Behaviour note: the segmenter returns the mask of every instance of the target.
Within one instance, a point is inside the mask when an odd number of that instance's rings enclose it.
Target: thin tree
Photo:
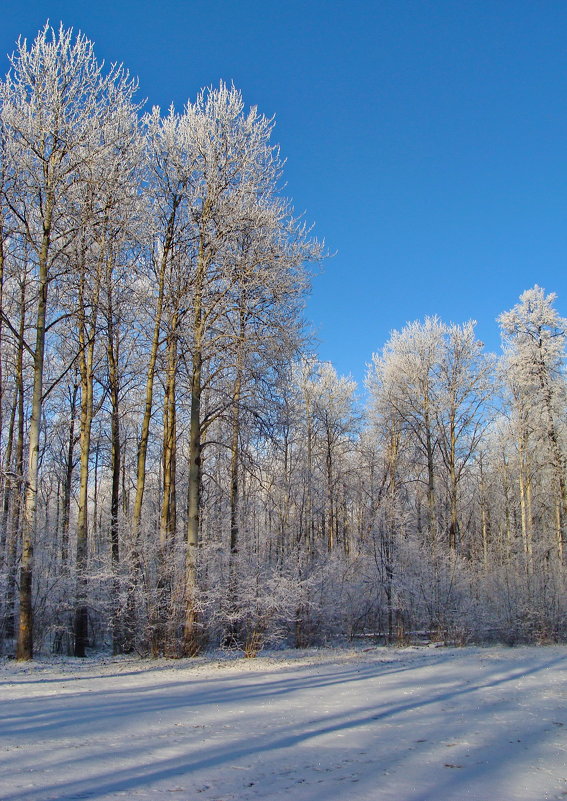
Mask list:
[[[76,37],[62,26],[56,32],[47,24],[30,46],[25,39],[18,40],[16,52],[11,56],[11,70],[0,87],[1,117],[6,139],[7,164],[14,176],[7,199],[8,206],[33,254],[36,277],[35,343],[33,349],[34,371],[22,537],[22,553],[20,577],[20,610],[17,657],[26,660],[33,656],[33,621],[32,598],[33,548],[37,510],[39,445],[43,403],[46,336],[51,324],[49,290],[56,278],[62,256],[77,235],[76,227],[69,223],[69,208],[82,167],[94,148],[93,132],[101,128],[112,113],[118,100],[132,95],[136,85],[121,67],[113,67],[105,74],[95,57],[92,43],[80,33]]]

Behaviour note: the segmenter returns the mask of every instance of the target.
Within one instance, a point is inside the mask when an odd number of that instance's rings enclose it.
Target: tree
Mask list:
[[[520,472],[523,528],[527,539],[531,539],[531,502],[529,498],[529,468],[526,462],[529,445],[535,441],[547,454],[541,465],[549,464],[554,487],[553,526],[556,552],[559,563],[563,561],[566,538],[567,512],[567,467],[561,422],[565,408],[564,350],[567,333],[567,319],[560,317],[553,305],[557,295],[553,293],[546,295],[544,290],[537,285],[521,294],[519,304],[499,316],[505,351],[505,365],[512,396],[512,405],[518,420],[519,447],[522,465]]]
[[[273,270],[282,264],[279,275],[286,274],[302,286],[301,271],[305,261],[319,257],[321,248],[306,237],[305,230],[292,218],[289,206],[276,194],[281,167],[277,148],[269,143],[273,123],[252,108],[246,113],[240,91],[223,85],[200,93],[195,103],[187,105],[186,110],[194,157],[189,187],[189,201],[191,212],[191,285],[192,311],[187,320],[184,335],[191,356],[190,383],[189,477],[187,517],[187,553],[186,576],[187,610],[185,625],[185,651],[192,654],[196,647],[194,596],[197,576],[196,570],[200,523],[200,501],[202,478],[202,452],[206,431],[227,405],[221,399],[203,414],[203,391],[213,392],[215,385],[233,362],[222,355],[234,353],[242,321],[239,311],[235,339],[233,326],[227,325],[227,313],[235,307],[230,301],[236,297],[241,310],[244,296],[246,261],[242,259],[242,246],[248,236],[257,246],[262,232],[268,236],[269,249],[260,248],[248,265],[256,265],[256,277],[268,295]]]
[[[106,74],[95,58],[92,43],[80,33],[74,39],[72,30],[65,30],[62,25],[57,32],[47,24],[29,47],[26,39],[20,39],[10,60],[12,68],[0,87],[1,117],[6,145],[6,165],[13,178],[6,196],[6,203],[30,249],[34,265],[36,302],[33,395],[29,429],[28,457],[22,538],[23,545],[20,578],[20,613],[17,655],[18,659],[31,659],[33,651],[32,575],[33,569],[33,544],[37,510],[39,441],[43,402],[46,337],[56,321],[50,317],[49,290],[65,267],[65,255],[80,233],[70,221],[79,186],[85,182],[83,167],[96,151],[100,157],[107,144],[100,145],[99,132],[110,118],[130,100],[136,85],[121,67],[113,67]]]
[[[482,343],[475,339],[473,322],[462,325],[446,325],[436,318],[427,318],[424,323],[412,323],[400,332],[394,332],[380,356],[374,356],[368,379],[373,401],[373,414],[384,419],[392,431],[398,432],[410,446],[413,440],[416,457],[415,479],[426,484],[429,535],[431,543],[438,540],[442,518],[446,517],[446,540],[450,550],[456,550],[460,539],[459,487],[479,445],[488,421],[488,402],[493,390],[493,359],[482,354]],[[448,510],[445,516],[439,493],[439,486],[445,488]],[[418,530],[421,525],[418,515]]]
[[[375,413],[396,423],[395,427],[412,437],[410,446],[415,450],[417,472],[415,479],[426,486],[428,534],[431,542],[436,542],[438,537],[438,512],[436,455],[438,448],[438,432],[436,424],[438,373],[442,350],[444,329],[438,318],[426,318],[424,323],[416,322],[409,324],[400,332],[394,330],[381,355],[374,355],[367,380],[372,394]],[[421,518],[418,514],[418,528],[421,528]]]
[[[438,378],[439,384],[436,417],[438,432],[438,445],[444,467],[449,499],[447,534],[449,547],[454,551],[461,543],[461,525],[459,505],[459,488],[477,452],[491,417],[490,401],[494,391],[494,359],[483,353],[483,343],[475,338],[475,322],[469,322],[461,326],[453,324],[445,327]]]

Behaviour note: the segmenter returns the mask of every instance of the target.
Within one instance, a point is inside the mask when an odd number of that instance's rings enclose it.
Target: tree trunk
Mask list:
[[[112,265],[108,263],[106,272],[108,305],[107,314],[107,356],[109,379],[109,393],[111,405],[111,489],[110,512],[110,536],[111,558],[113,572],[112,627],[113,651],[115,655],[123,651],[123,639],[121,622],[119,618],[119,601],[120,585],[118,573],[120,561],[119,528],[121,465],[120,412],[119,404],[120,392],[119,357],[119,340],[116,335],[112,288]]]
[[[230,451],[231,455],[230,462],[229,494],[230,516],[229,563],[229,584],[228,588],[229,602],[229,610],[234,617],[238,604],[238,586],[239,580],[238,571],[239,535],[239,499],[240,425],[240,410],[244,364],[245,328],[245,316],[244,301],[241,297],[240,304],[239,327],[239,337],[237,345],[234,386],[232,396],[232,426]],[[229,627],[227,639],[233,643],[237,643],[240,639],[241,622],[236,620]]]
[[[526,570],[530,575],[533,567],[532,558],[532,527],[531,482],[531,469],[528,456],[528,434],[523,430],[520,435],[519,450],[519,481],[520,503],[520,513],[522,540],[526,564]]]
[[[196,654],[200,649],[196,626],[196,609],[195,600],[197,573],[197,554],[199,543],[201,477],[202,473],[201,453],[202,449],[201,438],[201,399],[202,355],[200,349],[193,354],[193,365],[191,395],[189,461],[188,509],[187,518],[186,592],[186,613],[184,637],[184,650],[186,655],[191,656]]]
[[[81,393],[80,436],[80,477],[76,539],[76,602],[74,632],[74,656],[85,657],[88,637],[87,580],[86,576],[88,555],[88,509],[89,461],[93,414],[93,388],[94,354],[99,286],[98,276],[95,284],[92,302],[90,326],[87,322],[85,296],[86,266],[83,262],[79,293],[79,329]]]
[[[11,504],[10,535],[8,546],[8,564],[7,613],[6,633],[11,639],[14,635],[16,626],[15,609],[17,567],[18,541],[22,512],[24,477],[24,450],[25,424],[23,358],[24,350],[25,310],[25,280],[22,280],[21,291],[21,312],[16,363],[17,423],[17,434],[14,458],[14,467],[16,475],[16,483],[15,490]]]
[[[13,451],[16,420],[16,415],[18,404],[18,392],[16,388],[13,400],[9,420],[7,441],[1,464],[4,479],[2,493],[2,501],[0,521],[0,557],[3,566],[6,544],[9,539],[8,529],[10,524],[9,519],[13,496],[15,490],[17,493],[18,480],[18,476],[13,474]]]
[[[3,351],[4,319],[4,267],[5,263],[4,248],[4,223],[2,211],[0,207],[0,356]],[[0,454],[3,450],[3,442],[4,422],[3,418],[4,408],[4,394],[3,363],[0,357]],[[0,532],[0,537],[2,541],[1,558],[3,559],[4,555],[5,535],[5,529],[3,526]],[[4,174],[2,169],[2,175],[0,175],[0,186],[3,185]],[[0,487],[3,487],[3,483],[0,479]]]
[[[154,326],[147,370],[144,410],[137,450],[136,487],[132,512],[131,531],[132,537],[131,572],[127,595],[125,624],[126,630],[124,646],[126,651],[132,651],[134,638],[133,632],[136,626],[137,588],[141,580],[143,570],[140,552],[140,529],[146,478],[146,463],[153,404],[153,394],[157,359],[159,350],[165,297],[165,282],[169,258],[174,238],[176,212],[181,198],[176,198],[173,203],[172,210],[168,220],[159,266],[158,281],[158,291],[156,303]]]
[[[427,492],[428,512],[429,518],[428,522],[429,528],[429,535],[431,543],[437,543],[437,518],[435,481],[434,452],[431,433],[427,422],[426,443],[427,467]]]
[[[450,513],[449,534],[448,541],[450,552],[456,552],[458,546],[459,536],[458,503],[458,475],[456,461],[456,438],[454,417],[456,413],[452,409],[449,437],[449,483]]]
[[[539,376],[540,386],[543,394],[544,406],[546,417],[546,433],[551,453],[554,472],[554,478],[558,489],[555,505],[555,537],[559,564],[563,564],[566,537],[565,532],[567,517],[567,498],[566,461],[560,443],[554,416],[552,391],[542,350],[542,343],[540,339],[539,346],[540,353],[539,368]]]
[[[139,534],[146,475],[146,464],[149,433],[153,402],[153,391],[157,358],[159,348],[164,304],[165,280],[169,257],[173,242],[175,226],[175,218],[180,199],[176,199],[173,204],[173,208],[169,218],[160,263],[158,279],[158,293],[156,305],[154,328],[150,350],[146,382],[144,413],[138,446],[136,482],[136,491],[132,519],[132,528],[135,548]]]
[[[49,276],[48,271],[48,263],[51,240],[51,229],[54,200],[52,192],[48,190],[47,194],[41,246],[39,256],[38,285],[38,301],[35,328],[36,337],[33,363],[33,389],[31,413],[28,437],[28,469],[24,501],[22,533],[22,553],[20,569],[19,612],[19,623],[16,656],[17,660],[31,660],[33,656],[33,615],[32,592],[33,564],[33,546],[35,535],[37,512],[37,499],[39,468],[39,450],[43,395],[43,384]]]
[[[174,313],[170,322],[170,332],[168,337],[167,352],[166,382],[164,404],[163,457],[163,491],[160,518],[160,547],[165,558],[167,558],[167,550],[172,541],[174,534],[175,508],[175,475],[176,445],[176,385],[177,363],[177,336],[178,314]]]
[[[173,572],[171,559],[175,528],[176,424],[176,405],[177,343],[178,313],[174,312],[171,317],[167,345],[166,377],[164,405],[162,470],[163,476],[163,490],[161,506],[159,530],[159,541],[157,555],[157,597],[155,613],[156,618],[153,627],[152,653],[155,657],[161,653],[176,653],[176,643],[166,641],[166,634],[168,618],[172,619],[171,601]]]
[[[334,548],[335,542],[334,530],[335,524],[333,489],[333,460],[331,436],[330,428],[328,420],[326,420],[326,472],[327,494],[328,513],[327,520],[327,548],[330,552]]]
[[[206,258],[204,242],[204,233],[207,215],[206,208],[203,213],[201,241],[198,258],[195,282],[193,317],[193,359],[191,391],[188,500],[187,511],[186,599],[186,611],[184,633],[184,651],[187,656],[195,655],[200,649],[200,638],[197,631],[196,599],[197,571],[197,556],[200,532],[200,503],[202,472],[201,407],[204,334],[204,311],[202,307],[206,268]]]
[[[490,514],[487,499],[487,492],[484,477],[484,462],[481,454],[479,461],[480,481],[480,501],[481,523],[482,558],[484,569],[487,570],[489,565],[489,551],[491,535]]]
[[[74,469],[74,453],[76,441],[75,432],[75,421],[78,395],[80,383],[76,377],[75,379],[70,398],[68,435],[64,485],[63,490],[61,536],[61,555],[62,569],[64,573],[68,573],[69,549],[70,509],[71,503],[72,481]]]

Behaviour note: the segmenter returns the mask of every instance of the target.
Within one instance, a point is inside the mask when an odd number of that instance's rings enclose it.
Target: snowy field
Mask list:
[[[50,661],[28,664],[0,663],[0,798],[4,801],[77,801],[81,799],[131,799],[135,801],[205,801],[271,799],[294,801],[513,801],[567,798],[567,646],[506,648],[419,648],[289,652],[263,655],[256,660],[203,658],[177,661],[142,661],[130,658]]]

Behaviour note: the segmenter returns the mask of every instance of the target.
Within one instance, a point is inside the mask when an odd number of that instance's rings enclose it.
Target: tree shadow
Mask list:
[[[53,772],[60,777],[45,783],[39,796],[36,788],[0,796],[5,801],[36,801],[49,798],[59,801],[81,798],[96,799],[158,784],[166,780],[219,770],[240,761],[279,758],[282,753],[297,754],[318,739],[353,733],[370,741],[386,725],[407,726],[406,715],[411,712],[426,727],[429,713],[432,727],[444,704],[459,704],[469,697],[481,699],[488,690],[500,688],[565,664],[567,655],[553,656],[529,667],[503,667],[499,660],[481,665],[482,673],[478,680],[437,674],[435,668],[451,666],[452,656],[436,652],[416,659],[415,653],[407,665],[380,661],[338,666],[331,660],[316,664],[279,667],[260,673],[249,671],[175,682],[152,682],[148,686],[98,690],[12,702],[16,709],[4,708],[0,730],[3,737],[33,742],[63,735],[76,737],[79,745],[83,736],[101,735],[103,752],[109,739],[119,737],[119,721],[154,721],[159,714],[176,710],[187,722],[179,732],[186,754],[146,761],[153,746],[150,735],[120,743],[120,761],[135,764],[110,771],[104,757],[98,770],[86,765],[93,775],[78,779],[81,763],[92,758],[80,753],[51,755]],[[300,709],[304,709],[310,692],[341,687],[344,692],[354,691],[354,683],[362,682],[362,690],[377,693],[382,679],[388,679],[388,697],[379,697],[364,706],[347,706],[338,712],[312,715],[307,719],[271,723],[270,729],[254,725],[260,704],[267,699],[284,699],[291,711],[301,695]],[[246,705],[245,720],[247,735],[244,741],[208,742],[206,737],[197,737],[203,710],[214,708],[219,718],[232,721],[236,705]],[[466,767],[449,763],[443,765],[447,778],[439,777],[445,789],[454,788],[456,800],[468,774]],[[412,755],[392,741],[377,761],[400,767]],[[534,743],[545,740],[549,731],[541,720],[536,727],[527,720],[522,735]],[[509,763],[526,756],[516,747],[504,754]],[[399,696],[418,687],[422,697],[402,701]],[[416,790],[411,801],[430,801],[431,797]],[[332,798],[326,781],[320,792],[320,800]],[[502,715],[509,711],[509,703],[504,697]],[[494,745],[503,755],[502,743],[494,738]],[[450,687],[439,687],[439,680],[452,682]],[[318,798],[319,789],[313,786],[311,798]],[[496,763],[486,766],[487,771],[496,769]],[[485,739],[488,745],[491,736],[488,730]],[[73,775],[66,780],[66,770]]]

